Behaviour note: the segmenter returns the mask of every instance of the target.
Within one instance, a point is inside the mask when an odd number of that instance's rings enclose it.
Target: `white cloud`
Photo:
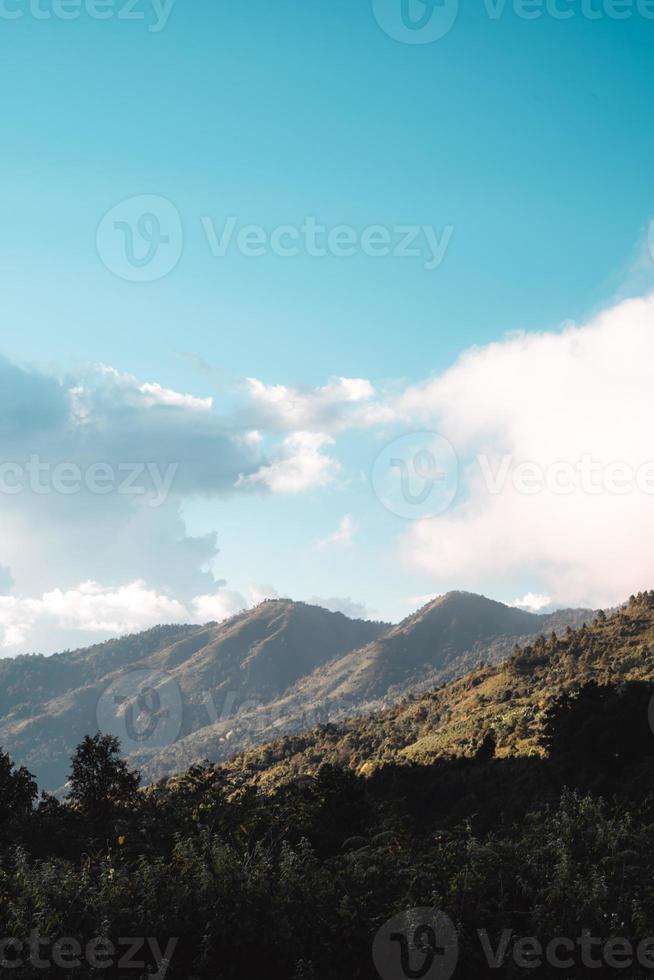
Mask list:
[[[586,453],[605,468],[618,461],[636,469],[654,460],[651,420],[654,415],[654,297],[617,304],[584,326],[567,328],[558,333],[519,335],[466,353],[449,371],[425,384],[409,389],[400,400],[402,413],[445,434],[458,451],[465,476],[459,504],[438,519],[416,522],[404,535],[401,551],[406,561],[448,587],[482,588],[490,581],[507,589],[520,577],[533,581],[556,602],[606,607],[622,600],[628,593],[654,585],[654,555],[650,546],[654,522],[654,495],[635,489],[625,495],[604,489],[590,494],[579,487],[564,495],[543,487],[531,495],[518,490],[510,478],[498,493],[489,493],[475,459],[480,452],[496,463],[508,453],[515,465],[527,461],[545,468],[562,461],[575,465]]]
[[[213,406],[213,397],[200,398],[186,394],[181,394],[173,390],[164,388],[156,383],[145,383],[138,386],[138,390],[144,395],[145,404],[151,407],[157,405],[189,409],[195,411],[210,411]]]
[[[245,599],[240,593],[221,589],[215,593],[196,597],[191,602],[193,613],[190,621],[204,623],[213,621],[220,622],[246,609],[248,605]]]
[[[514,607],[537,613],[551,605],[551,596],[529,592],[521,598],[515,600],[508,604]]]
[[[84,582],[69,590],[54,589],[38,597],[0,596],[0,648],[10,654],[23,649],[42,649],[47,643],[47,649],[98,641],[108,637],[141,631],[159,624],[191,623],[202,624],[212,621],[221,621],[248,607],[247,601],[238,593],[218,588],[214,593],[197,596],[185,603],[170,595],[149,587],[141,579],[121,586],[104,586],[92,581]]]
[[[246,445],[255,446],[259,445],[263,442],[263,437],[260,431],[256,430],[251,430],[246,432],[243,436],[243,440]]]
[[[351,514],[347,514],[340,521],[338,527],[334,532],[318,543],[318,548],[323,548],[335,545],[340,545],[348,547],[352,545],[355,536],[358,530],[358,527]]]
[[[251,604],[255,606],[268,599],[276,599],[280,598],[280,594],[272,585],[266,584],[259,584],[251,583],[249,589]]]
[[[364,603],[357,602],[349,597],[334,597],[328,598],[312,597],[309,601],[312,605],[317,605],[332,612],[339,612],[351,619],[373,619],[376,615],[374,610],[370,610]]]
[[[107,494],[92,493],[82,479],[76,493],[36,492],[26,484],[18,494],[5,493],[7,482],[0,482],[0,516],[3,532],[0,542],[0,592],[13,591],[18,597],[40,597],[34,607],[29,599],[9,598],[2,606],[7,628],[15,638],[32,620],[45,623],[51,603],[75,598],[84,609],[92,602],[99,623],[134,628],[155,618],[175,620],[176,609],[166,600],[147,611],[146,599],[155,596],[172,597],[186,610],[192,597],[210,595],[219,587],[211,567],[217,555],[217,536],[213,532],[190,536],[182,516],[182,504],[189,496],[233,494],[238,475],[257,471],[265,460],[257,444],[241,441],[231,421],[212,412],[209,399],[181,394],[156,384],[146,384],[106,366],[90,368],[74,377],[58,378],[13,364],[0,356],[0,465],[22,466],[34,455],[52,470],[64,463],[85,472],[98,463],[112,468],[117,477]],[[112,590],[103,599],[75,595],[81,581],[148,583],[148,596],[138,595],[145,619],[113,618],[108,607]],[[172,490],[162,506],[151,508],[145,497],[122,490],[130,468],[138,464],[173,474]],[[51,651],[78,631],[93,632],[93,619],[64,630],[33,634],[38,645]],[[121,605],[128,597],[121,594],[117,599]]]
[[[254,487],[262,485],[274,493],[297,493],[327,485],[333,481],[340,467],[336,460],[322,452],[323,447],[334,444],[334,438],[323,433],[302,431],[293,433],[285,438],[271,462],[263,466],[257,472],[247,475],[240,475],[236,487]]]
[[[209,411],[213,406],[213,398],[209,397],[204,398],[181,393],[172,389],[166,388],[155,382],[142,383],[134,376],[128,373],[122,372],[107,364],[97,364],[91,368],[90,375],[92,382],[91,391],[97,387],[97,380],[103,377],[110,383],[114,391],[120,391],[126,401],[136,405],[140,404],[146,407],[165,406],[185,409],[193,411]],[[88,391],[84,386],[79,386],[71,390],[75,395],[82,398]]]
[[[187,614],[184,606],[177,600],[147,588],[144,582],[138,581],[116,588],[103,587],[92,581],[87,581],[76,588],[65,591],[54,589],[37,598],[18,598],[11,596],[0,596],[0,646],[7,648],[25,644],[33,634],[40,636],[49,630],[112,635],[139,631],[161,622],[182,622]]]
[[[615,305],[585,325],[539,334],[519,334],[465,353],[449,371],[395,395],[377,391],[367,379],[338,377],[314,389],[267,384],[252,378],[245,385],[245,403],[228,415],[217,414],[210,396],[182,393],[102,366],[63,379],[28,370],[0,358],[0,461],[24,461],[35,452],[50,463],[151,462],[163,472],[173,463],[177,468],[171,495],[163,507],[150,510],[141,499],[125,496],[1,494],[0,609],[5,641],[23,635],[40,636],[38,623],[66,623],[81,632],[112,625],[133,630],[153,618],[221,619],[245,600],[221,588],[212,571],[217,552],[216,534],[188,535],[181,509],[187,499],[250,491],[296,494],[334,484],[341,473],[335,439],[349,429],[374,431],[357,434],[357,444],[368,441],[357,464],[367,471],[388,428],[439,431],[454,445],[460,460],[461,490],[452,508],[437,519],[408,523],[399,544],[405,562],[428,575],[425,585],[436,593],[458,588],[511,595],[534,590],[515,602],[525,608],[547,596],[552,605],[574,604],[608,608],[631,592],[654,586],[654,560],[649,543],[654,525],[654,495],[643,490],[557,493],[545,485],[532,494],[523,493],[512,478],[518,465],[531,462],[544,469],[590,457],[605,467],[622,462],[636,470],[654,461],[651,421],[654,416],[654,296]],[[483,453],[494,471],[505,457],[510,458],[509,479],[492,494],[477,463]],[[357,528],[348,514],[321,546],[350,544]],[[131,582],[122,590],[102,587],[96,596],[79,582]],[[68,610],[74,596],[82,611],[76,625]]]
[[[325,386],[305,389],[288,387],[284,385],[268,385],[255,378],[246,378],[246,393],[250,404],[245,413],[261,427],[286,431],[314,430],[327,431],[339,431],[349,428],[366,427],[392,420],[395,416],[394,410],[382,400],[375,400],[376,391],[368,379],[339,377],[330,380]]]
[[[428,593],[428,594],[412,596],[406,599],[407,604],[416,610],[426,605],[439,597],[440,593]]]

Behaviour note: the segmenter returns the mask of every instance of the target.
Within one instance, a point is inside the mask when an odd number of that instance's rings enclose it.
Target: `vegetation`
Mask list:
[[[70,756],[81,739],[98,728],[97,705],[112,685],[126,681],[133,670],[162,683],[184,704],[175,741],[161,746],[125,744],[131,764],[142,771],[145,779],[152,782],[207,758],[215,762],[288,733],[304,732],[321,719],[368,712],[409,692],[428,690],[485,662],[504,660],[515,642],[553,628],[580,624],[585,612],[570,609],[550,616],[535,615],[470,594],[452,593],[433,602],[397,626],[351,619],[313,605],[273,599],[217,625],[161,627],[88,648],[49,657],[31,656],[0,660],[0,744],[35,773],[40,786],[57,793],[66,781]]]
[[[225,766],[230,776],[267,788],[302,775],[312,775],[323,762],[345,766],[368,776],[384,765],[430,764],[439,759],[474,756],[489,733],[493,733],[498,757],[543,756],[543,721],[553,701],[590,683],[618,686],[627,681],[654,680],[654,593],[642,593],[612,615],[599,614],[594,623],[584,624],[576,630],[566,628],[562,635],[542,635],[522,647],[515,646],[513,655],[499,664],[482,666],[457,680],[419,697],[412,695],[385,711],[321,727],[299,735],[282,738],[262,748],[240,754]]]
[[[263,977],[290,980],[372,980],[378,976],[371,953],[375,935],[388,919],[408,909],[433,905],[450,917],[458,933],[458,977],[649,976],[652,969],[636,962],[627,970],[598,960],[607,941],[637,946],[654,932],[654,738],[648,720],[653,675],[648,641],[654,637],[654,594],[644,594],[616,614],[560,639],[545,639],[518,651],[506,667],[485,668],[439,691],[372,718],[318,730],[299,744],[287,740],[223,766],[194,766],[181,776],[138,789],[138,776],[120,759],[116,739],[98,734],[84,739],[75,752],[65,800],[43,795],[36,806],[34,780],[5,756],[0,759],[2,854],[0,865],[0,934],[17,942],[2,949],[7,962],[14,962],[30,933],[78,945],[104,942],[105,967],[94,965],[97,944],[79,969],[50,963],[48,976],[163,976],[191,980]],[[572,967],[522,966],[519,937],[537,937],[544,946],[557,936],[576,942],[586,929],[596,939],[594,967],[584,962],[582,946],[574,945]],[[136,957],[141,967],[121,969],[108,949],[127,954],[126,937],[148,938]],[[480,933],[503,954],[498,968],[490,970]],[[19,977],[41,977],[45,970],[23,959]]]

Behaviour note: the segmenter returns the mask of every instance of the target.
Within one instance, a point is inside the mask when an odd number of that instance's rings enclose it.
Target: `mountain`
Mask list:
[[[423,695],[406,697],[401,703],[370,716],[353,718],[282,739],[234,758],[223,767],[226,773],[268,789],[301,776],[312,776],[325,764],[341,765],[368,777],[386,766],[431,765],[440,760],[477,757],[491,741],[496,758],[517,759],[543,755],[543,732],[548,714],[560,701],[568,699],[586,685],[598,685],[600,690],[621,690],[630,682],[654,682],[654,592],[642,593],[608,616],[600,612],[592,624],[573,629],[566,627],[563,635],[542,636],[518,648],[509,659],[494,665],[486,665]],[[599,744],[603,732],[594,732]]]
[[[129,943],[149,976],[214,978],[218,962],[225,980],[261,975],[286,980],[367,980],[436,974],[456,977],[601,976],[651,977],[654,858],[654,749],[652,699],[654,675],[654,592],[637,596],[613,615],[598,614],[593,624],[527,642],[504,663],[483,666],[422,696],[411,695],[385,711],[287,737],[218,765],[197,766],[137,791],[137,781],[111,742],[98,734],[77,751],[72,797],[62,802],[48,796],[34,808],[36,789],[26,772],[0,757],[0,848],[10,933],[25,949],[43,922],[84,949],[100,935],[109,951]],[[473,599],[453,596],[404,625],[406,634],[424,629],[425,649],[404,652],[412,667],[430,652],[429,636],[436,635],[443,651],[447,609],[477,608],[482,619],[455,624],[451,645],[469,649],[489,627],[503,629],[507,614]],[[196,632],[180,632],[162,659],[184,662],[180,645],[199,642]],[[274,624],[307,611],[276,606],[262,614]],[[284,659],[284,631],[272,627],[273,648]],[[243,620],[227,625],[223,643],[248,627]],[[138,950],[127,934],[150,937]]]
[[[472,593],[453,592],[434,600],[396,626],[388,627],[367,643],[329,659],[324,658],[272,700],[254,699],[250,693],[244,702],[232,701],[232,709],[208,724],[206,715],[193,725],[189,734],[154,753],[144,752],[133,759],[151,781],[206,759],[219,762],[244,748],[273,740],[282,734],[303,732],[322,722],[381,709],[410,691],[421,692],[458,676],[483,662],[497,662],[509,656],[515,644],[549,630],[578,624],[593,617],[589,610],[565,610],[549,615],[528,613]]]
[[[164,700],[171,691],[178,692],[180,717],[173,735],[183,737],[191,731],[208,725],[246,703],[268,703],[283,693],[288,686],[321,664],[375,639],[388,625],[351,619],[315,606],[283,600],[268,601],[219,625],[161,627],[85,649],[49,656],[26,656],[0,661],[0,745],[34,773],[45,788],[56,789],[66,780],[71,752],[84,735],[96,731],[104,719],[97,712],[109,690],[128,698],[136,694],[144,674],[157,689],[145,696],[163,697],[165,710],[175,713],[176,705]]]
[[[593,615],[587,610],[567,610],[548,615],[533,614],[478,595],[464,592],[451,592],[432,601],[397,625],[389,629],[361,650],[351,652],[319,669],[309,678],[299,681],[296,690],[305,692],[303,701],[342,698],[353,703],[365,703],[400,694],[406,690],[428,689],[464,672],[482,661],[493,662],[504,659],[518,640],[565,626],[579,625]]]
[[[383,709],[408,693],[419,693],[460,676],[481,663],[495,663],[509,656],[514,645],[555,627],[578,624],[593,615],[586,610],[566,610],[550,615],[535,615],[471,593],[452,592],[431,602],[396,626],[351,619],[316,606],[289,600],[269,600],[222,623],[203,626],[165,626],[84,649],[50,656],[31,656],[0,660],[0,744],[16,761],[33,771],[42,786],[55,791],[65,783],[70,754],[84,735],[100,729],[118,733],[131,763],[141,768],[146,780],[156,780],[206,759],[217,762],[288,733],[305,732],[326,721]]]

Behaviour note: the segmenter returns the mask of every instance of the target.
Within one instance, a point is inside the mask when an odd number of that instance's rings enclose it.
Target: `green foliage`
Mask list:
[[[576,940],[584,929],[603,940],[618,936],[636,944],[651,934],[654,917],[654,741],[647,719],[654,673],[648,653],[653,625],[654,597],[637,596],[625,611],[562,639],[548,638],[520,650],[505,667],[486,667],[445,688],[379,715],[285,740],[223,766],[197,765],[175,778],[138,790],[138,777],[120,757],[117,740],[100,734],[85,738],[73,757],[69,796],[62,801],[45,795],[34,809],[34,780],[0,755],[0,784],[6,833],[0,852],[0,919],[4,935],[24,939],[36,928],[43,936],[72,938],[82,946],[100,936],[117,945],[122,937],[153,937],[162,950],[177,941],[165,975],[170,980],[235,980],[260,976],[278,980],[379,980],[370,954],[375,933],[391,916],[408,909],[435,905],[456,923],[460,954],[456,978],[557,977],[562,971],[520,971],[510,957],[489,974],[478,936],[483,929],[496,947],[504,929],[516,936],[537,936],[544,945],[557,936]],[[451,751],[426,751],[423,740],[438,726]],[[575,963],[574,977],[626,975],[622,969],[593,970]],[[157,965],[150,950],[134,980],[155,975]],[[121,971],[88,969],[79,976],[121,977]],[[36,980],[44,970],[25,965],[18,975]],[[47,976],[71,977],[70,971],[52,965]],[[635,965],[629,977],[647,976]],[[513,752],[528,743],[534,752]]]
[[[77,748],[73,757],[68,796],[70,803],[84,815],[91,817],[101,817],[118,809],[133,805],[140,781],[139,774],[129,770],[126,763],[120,756],[120,741],[114,736],[98,733],[93,736],[86,736]]]
[[[28,818],[37,795],[37,786],[31,774],[23,767],[16,769],[7,754],[0,750],[0,843],[5,843],[11,839],[12,832]]]

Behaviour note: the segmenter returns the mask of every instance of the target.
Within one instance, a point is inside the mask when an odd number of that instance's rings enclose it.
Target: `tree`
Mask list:
[[[83,813],[92,818],[101,818],[111,816],[116,810],[134,805],[140,781],[140,773],[129,769],[125,761],[120,756],[120,740],[114,736],[98,733],[93,736],[86,736],[78,746],[73,757],[68,796],[69,801]]]
[[[36,783],[31,773],[24,767],[15,769],[11,759],[5,752],[0,749],[0,837],[6,839],[12,832],[14,828],[19,828],[23,822],[30,814],[38,792]]]

